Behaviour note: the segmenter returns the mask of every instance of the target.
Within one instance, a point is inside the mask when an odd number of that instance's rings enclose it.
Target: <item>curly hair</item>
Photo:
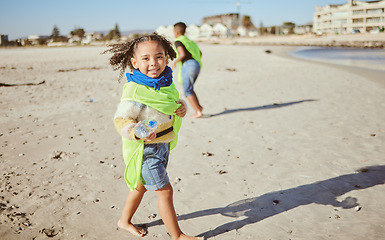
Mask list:
[[[126,68],[129,67],[132,71],[134,68],[131,62],[131,59],[134,55],[137,48],[139,44],[143,42],[153,40],[151,41],[156,41],[160,43],[164,49],[166,56],[168,56],[171,61],[176,57],[176,53],[173,48],[171,42],[166,39],[165,37],[154,32],[152,34],[139,37],[127,42],[109,45],[110,48],[103,52],[103,54],[107,53],[111,53],[114,55],[110,58],[109,63],[113,67],[113,71],[120,70],[120,73],[118,81],[123,77]]]

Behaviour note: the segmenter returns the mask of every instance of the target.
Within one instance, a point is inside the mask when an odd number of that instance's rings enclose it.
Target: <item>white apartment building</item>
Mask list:
[[[313,32],[320,33],[333,33],[342,34],[351,33],[358,30],[362,33],[367,32],[378,32],[385,28],[385,0],[369,1],[366,2],[362,1],[348,0],[348,3],[340,5],[335,5],[317,6],[314,15]]]

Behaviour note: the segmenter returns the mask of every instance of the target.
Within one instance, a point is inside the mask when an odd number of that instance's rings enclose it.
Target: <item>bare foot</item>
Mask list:
[[[194,237],[188,236],[182,233],[179,238],[176,239],[179,240],[205,240],[205,238],[203,237]]]
[[[200,111],[197,112],[193,115],[191,117],[192,119],[197,118],[199,118],[203,116],[203,113]]]
[[[195,118],[199,118],[203,116],[203,112],[202,114],[203,110],[203,107],[201,106],[199,106],[199,110],[195,112],[195,114],[190,117],[194,119]]]
[[[118,227],[127,231],[136,236],[142,237],[146,235],[147,233],[147,231],[143,228],[137,227],[132,224],[132,223],[129,222],[125,223],[120,221],[122,220],[119,220],[118,223]]]

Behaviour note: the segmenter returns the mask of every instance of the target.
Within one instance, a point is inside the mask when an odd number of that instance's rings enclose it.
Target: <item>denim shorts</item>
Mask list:
[[[154,144],[145,144],[143,152],[142,175],[142,182],[144,186],[147,190],[157,190],[162,188],[166,186],[169,182],[169,178],[166,169],[168,163],[170,148],[170,143],[158,143]]]
[[[195,82],[198,77],[200,70],[200,64],[195,60],[194,59],[190,59],[183,63],[182,67],[182,71],[183,87],[185,96],[187,97],[193,94],[194,94],[193,86]]]

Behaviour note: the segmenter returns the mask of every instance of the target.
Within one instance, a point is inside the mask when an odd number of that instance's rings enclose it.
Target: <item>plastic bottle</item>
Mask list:
[[[151,132],[155,131],[157,127],[157,123],[156,120],[152,120],[153,119],[149,120],[144,120],[138,123],[135,127],[135,135],[139,138],[144,138],[148,136]]]

